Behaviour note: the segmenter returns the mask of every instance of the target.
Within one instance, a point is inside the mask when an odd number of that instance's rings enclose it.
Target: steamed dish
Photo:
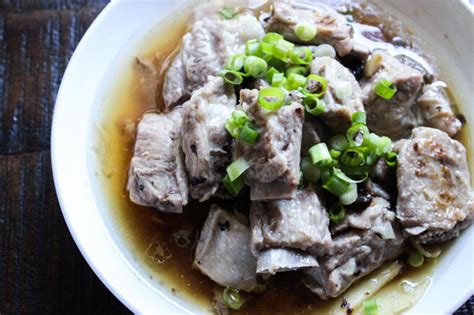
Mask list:
[[[283,274],[292,285],[302,287],[315,299],[326,300],[344,297],[339,309],[344,312],[358,311],[376,314],[380,304],[370,296],[409,266],[423,269],[424,260],[439,255],[438,244],[456,237],[472,223],[474,205],[465,147],[456,138],[466,121],[453,108],[446,85],[439,77],[434,60],[387,24],[361,18],[366,7],[355,5],[348,11],[327,5],[327,1],[300,2],[275,1],[258,9],[204,4],[195,9],[179,48],[162,69],[155,69],[151,60],[137,59],[137,67],[150,103],[159,105],[155,110],[145,112],[137,123],[133,154],[128,173],[127,192],[132,203],[154,208],[177,221],[183,213],[196,211],[190,204],[195,200],[206,205],[207,218],[202,226],[189,264],[216,283],[215,309],[217,314],[246,309],[247,302],[272,289],[276,278]],[[380,278],[380,287],[366,288],[368,295],[350,299],[343,294],[362,277],[384,269],[390,276]]]

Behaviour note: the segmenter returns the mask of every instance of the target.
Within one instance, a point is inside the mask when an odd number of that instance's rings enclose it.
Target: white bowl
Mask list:
[[[124,1],[111,2],[93,23],[79,44],[65,72],[57,98],[54,114],[52,134],[52,161],[55,184],[62,211],[71,233],[82,254],[100,279],[131,311],[142,313],[167,313],[204,312],[199,307],[170,294],[167,286],[150,282],[146,273],[134,260],[116,232],[121,228],[111,225],[107,205],[97,188],[97,179],[94,173],[96,164],[91,148],[97,114],[103,105],[104,91],[116,72],[153,27],[167,16],[180,11],[191,1]],[[467,1],[431,1],[391,0],[383,2],[426,42],[425,49],[434,53],[438,58],[442,73],[442,78],[448,82],[468,121],[470,138],[474,140],[474,129],[469,125],[474,123],[473,57],[473,10]],[[443,256],[433,275],[433,283],[425,295],[409,313],[442,314],[451,313],[474,293],[474,228],[471,227],[460,236]],[[474,170],[471,158],[470,169]]]

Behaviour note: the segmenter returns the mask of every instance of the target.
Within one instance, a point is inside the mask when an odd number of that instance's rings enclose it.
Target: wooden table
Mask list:
[[[67,63],[85,30],[108,1],[101,0],[0,0],[0,226],[0,314],[36,313],[120,314],[130,313],[101,283],[81,256],[66,227],[57,201],[51,172],[50,157],[50,138],[51,122],[56,94]],[[458,314],[473,314],[472,304],[463,307]]]

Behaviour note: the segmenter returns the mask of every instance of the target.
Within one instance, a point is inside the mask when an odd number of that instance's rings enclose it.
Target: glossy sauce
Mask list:
[[[120,227],[121,236],[134,257],[154,281],[163,282],[176,295],[202,305],[211,311],[214,292],[220,288],[197,270],[192,268],[193,253],[200,229],[207,215],[210,203],[200,203],[193,201],[185,208],[183,214],[175,215],[166,215],[152,208],[142,207],[131,203],[125,188],[127,180],[129,163],[133,153],[134,135],[134,126],[145,111],[156,110],[155,104],[148,102],[141,92],[140,78],[133,69],[133,59],[124,68],[119,79],[112,83],[111,93],[107,100],[106,109],[107,115],[97,127],[99,136],[95,146],[102,170],[98,173],[114,223]],[[274,277],[275,287],[263,293],[253,296],[241,310],[240,314],[314,314],[345,313],[345,309],[341,308],[343,296],[327,302],[320,301],[306,288],[293,286],[294,273],[282,274]],[[403,274],[396,277],[374,297],[378,300],[394,298],[409,306],[415,303],[429,285],[435,260],[429,260],[422,268],[405,270]],[[154,58],[157,69],[161,69],[168,56],[176,50],[186,29],[185,19],[161,28],[148,42],[138,49],[136,55]],[[360,281],[375,281],[369,275]],[[161,97],[159,89],[156,99],[161,103]],[[461,134],[467,136],[466,126]],[[382,304],[381,310],[387,310]]]

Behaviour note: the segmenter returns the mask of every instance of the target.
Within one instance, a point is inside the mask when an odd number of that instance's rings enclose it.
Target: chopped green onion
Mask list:
[[[355,184],[351,184],[350,187],[350,189],[346,192],[339,196],[339,200],[342,205],[349,205],[353,203],[357,200],[358,194],[357,189],[357,185]]]
[[[233,8],[224,8],[223,10],[219,11],[219,14],[225,19],[230,19],[234,18],[237,14],[236,10]]]
[[[364,155],[361,151],[356,148],[349,148],[342,154],[340,159],[342,163],[343,163],[349,166],[358,166],[363,164],[364,162]]]
[[[364,178],[359,180],[355,180],[347,176],[341,169],[335,168],[334,168],[332,176],[336,177],[345,182],[345,183],[352,184],[360,183],[366,180],[367,177]]]
[[[375,164],[378,161],[379,157],[376,153],[369,153],[366,158],[366,164],[370,166]]]
[[[311,160],[307,157],[303,157],[301,161],[301,169],[303,173],[303,177],[306,182],[316,183],[319,180],[321,173],[318,167],[312,164]]]
[[[291,55],[291,59],[295,64],[306,65],[310,64],[313,60],[313,58],[311,50],[307,47],[298,47],[293,50],[293,51]]]
[[[395,167],[397,165],[397,161],[398,157],[396,152],[390,152],[386,154],[385,159],[385,163],[390,167]]]
[[[254,56],[248,56],[245,61],[244,65],[244,69],[247,74],[255,78],[263,76],[266,73],[268,65],[264,59]]]
[[[247,122],[242,128],[239,136],[240,140],[249,145],[254,144],[260,133],[259,131],[254,128],[251,124]]]
[[[313,164],[319,166],[327,166],[331,164],[333,160],[325,143],[320,143],[311,147],[308,152],[310,157]]]
[[[355,124],[347,130],[346,135],[347,138],[350,144],[354,146],[361,146],[365,139],[369,133],[368,129],[364,124],[358,123],[359,124]]]
[[[308,72],[307,68],[303,66],[290,66],[285,72],[286,76],[288,77],[292,74],[298,74],[304,76],[306,76]]]
[[[336,150],[334,149],[330,149],[329,152],[331,156],[333,159],[337,159],[341,154],[341,151]]]
[[[368,300],[363,302],[363,314],[366,315],[377,315],[378,313],[378,306],[375,300]]]
[[[260,46],[260,42],[257,39],[247,40],[245,47],[245,52],[247,56],[261,56],[262,54]]]
[[[273,67],[279,71],[280,72],[284,72],[285,70],[285,63],[280,60],[279,60],[275,58],[269,58],[271,59],[267,61],[269,67]]]
[[[294,44],[288,41],[284,40],[281,40],[275,44],[273,48],[273,57],[278,59],[286,63],[290,61],[290,57],[293,50],[295,46]]]
[[[353,125],[357,124],[361,124],[366,125],[366,113],[364,112],[359,111],[352,114],[351,120]]]
[[[348,148],[349,144],[349,143],[346,137],[342,135],[338,135],[331,137],[328,141],[328,142],[331,148],[343,152],[341,151],[345,151]]]
[[[329,217],[330,221],[334,223],[338,223],[344,220],[346,216],[346,211],[345,207],[339,204],[336,204],[332,206],[329,211]]]
[[[283,73],[277,73],[273,75],[271,82],[272,87],[280,87],[286,84],[287,80],[284,75]]]
[[[225,70],[223,70],[219,71],[218,74],[220,76],[224,79],[225,82],[235,85],[239,85],[243,82],[243,78],[241,73],[236,71],[223,69]]]
[[[358,178],[359,180],[366,179],[368,176],[368,171],[369,169],[367,165],[357,166],[350,166],[346,164],[342,164],[341,167],[342,171],[348,176],[352,178]]]
[[[235,122],[232,118],[226,120],[225,127],[226,129],[233,138],[238,138],[240,134],[240,128]]]
[[[242,127],[245,123],[249,121],[249,118],[245,112],[241,110],[235,110],[232,114],[232,118],[237,126],[240,127]]]
[[[292,73],[288,76],[287,83],[287,89],[290,90],[296,90],[304,85],[306,81],[306,78],[302,75],[296,73]]]
[[[325,112],[326,107],[324,101],[323,101],[311,94],[307,94],[303,100],[303,104],[305,107],[306,111],[310,114],[314,116],[317,116]]]
[[[241,296],[239,291],[238,289],[230,288],[229,289],[228,287],[224,289],[223,294],[223,300],[226,305],[233,310],[239,310],[245,302],[245,299]]]
[[[347,192],[351,189],[351,184],[344,180],[340,178],[336,175],[333,173],[329,178],[322,186],[325,189],[331,193],[337,196],[339,196]]]
[[[331,176],[331,172],[330,169],[326,168],[322,168],[324,169],[321,169],[321,174],[320,179],[321,177],[321,182],[327,182],[327,181],[330,177]]]
[[[392,142],[391,142],[390,138],[384,136],[382,137],[379,136],[374,133],[369,133],[364,139],[363,144],[372,152],[379,156],[390,151],[392,146]]]
[[[374,85],[373,90],[375,94],[382,98],[386,100],[389,100],[396,94],[397,90],[396,86],[393,83],[386,79],[381,79]]]
[[[328,57],[335,58],[336,56],[336,52],[334,48],[330,45],[326,44],[322,44],[314,48],[314,56],[317,57]]]
[[[240,191],[244,186],[245,184],[244,180],[242,176],[237,178],[235,181],[231,181],[228,175],[226,175],[223,180],[223,183],[225,187],[233,197],[237,196]]]
[[[285,93],[282,89],[273,87],[268,87],[270,88],[264,88],[259,91],[258,102],[264,109],[272,111],[272,110],[276,110],[283,106],[285,99]]]
[[[230,180],[232,182],[234,181],[246,171],[250,166],[247,161],[242,158],[236,160],[229,165],[226,170]]]
[[[327,81],[324,77],[314,74],[310,74],[307,79],[306,85],[305,85],[304,89],[305,91],[314,95],[319,98],[324,95],[327,89]]]
[[[424,256],[418,251],[411,251],[408,258],[408,264],[413,267],[419,267],[423,265],[424,261]]]
[[[266,74],[266,78],[268,82],[272,82],[273,78],[273,77],[275,74],[279,74],[280,73],[275,67],[271,67],[267,70]]]
[[[336,97],[340,100],[344,100],[348,98],[352,93],[352,86],[350,82],[346,81],[340,81],[336,83],[334,88]]]
[[[294,28],[295,35],[302,41],[306,42],[310,41],[315,37],[317,33],[317,26],[311,23],[299,22],[301,23],[296,24]]]
[[[227,66],[226,68],[229,70],[236,71],[240,71],[242,68],[244,64],[246,59],[246,55],[241,53],[240,53],[232,56],[231,60]]]
[[[261,51],[266,54],[271,55],[273,55],[273,49],[276,43],[277,43],[282,40],[283,40],[283,36],[277,33],[267,33],[261,40]]]

